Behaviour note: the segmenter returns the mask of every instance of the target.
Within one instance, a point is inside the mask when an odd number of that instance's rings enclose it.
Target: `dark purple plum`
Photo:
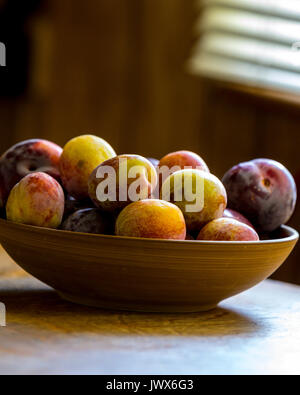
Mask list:
[[[0,207],[4,207],[10,192],[15,185],[24,177],[34,172],[41,172],[46,173],[59,181],[60,177],[59,168],[59,163],[62,152],[62,148],[50,141],[38,139],[32,139],[16,144],[1,156],[0,161]]]
[[[187,241],[192,241],[196,239],[191,235],[187,233],[186,238]]]
[[[0,218],[2,219],[6,219],[6,212],[5,208],[0,208]]]
[[[89,199],[81,200],[77,200],[69,195],[66,195],[65,204],[64,219],[66,219],[70,216],[77,211],[90,208],[95,208],[93,202]]]
[[[223,183],[227,191],[228,197],[228,207],[242,214],[261,232],[271,232],[275,230],[280,226],[288,222],[292,215],[295,209],[297,197],[297,191],[294,179],[290,172],[281,164],[273,160],[265,159],[258,159],[251,161],[239,164],[228,171],[223,178]]]
[[[95,208],[86,209],[77,211],[70,216],[62,225],[62,230],[74,232],[112,235],[114,231],[115,220],[112,216],[99,210]]]

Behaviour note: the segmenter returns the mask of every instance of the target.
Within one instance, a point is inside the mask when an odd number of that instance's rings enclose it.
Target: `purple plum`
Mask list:
[[[282,225],[288,222],[294,212],[297,198],[297,191],[294,179],[290,172],[281,164],[273,160],[265,159],[258,159],[251,161],[239,164],[228,171],[223,178],[223,183],[227,191],[228,197],[228,207],[242,214],[261,232],[272,232]]]
[[[115,222],[114,218],[110,215],[101,211],[101,210],[94,208],[90,208],[88,209],[78,210],[69,217],[62,225],[62,230],[74,232],[112,235],[114,231],[114,226]]]

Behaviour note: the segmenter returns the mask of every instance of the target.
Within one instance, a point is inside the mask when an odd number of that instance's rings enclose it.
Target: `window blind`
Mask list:
[[[197,0],[201,10],[201,16],[197,24],[197,32],[200,38],[195,48],[190,65],[192,71],[201,75],[221,80],[247,84],[256,87],[271,88],[300,94],[300,0]]]

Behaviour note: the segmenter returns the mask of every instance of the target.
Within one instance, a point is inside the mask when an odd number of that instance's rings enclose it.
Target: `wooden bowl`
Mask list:
[[[278,269],[292,251],[299,237],[298,233],[289,227],[283,226],[277,233],[275,240],[255,242],[215,242],[175,241],[125,238],[67,232],[16,224],[0,219],[0,241],[7,252],[22,268],[37,278],[55,289],[66,300],[81,304],[111,309],[148,312],[195,312],[213,309],[222,301],[252,287],[265,279]]]

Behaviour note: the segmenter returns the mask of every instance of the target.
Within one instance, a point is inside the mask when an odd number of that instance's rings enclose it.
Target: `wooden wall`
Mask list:
[[[53,0],[43,14],[43,18],[37,18],[34,24],[35,36],[35,55],[33,62],[32,82],[30,95],[20,106],[15,134],[15,140],[26,137],[39,136],[50,138],[62,144],[75,135],[87,132],[93,132],[107,139],[119,152],[140,153],[145,155],[160,156],[170,151],[181,147],[189,149],[202,144],[199,134],[199,122],[201,110],[201,83],[186,73],[184,69],[193,41],[193,27],[196,16],[192,0],[89,0],[85,2],[63,1]],[[43,72],[38,68],[39,64],[44,67]]]
[[[83,2],[71,0],[49,0],[28,25],[32,44],[31,74],[28,92],[19,100],[0,101],[0,149],[4,150],[13,143],[27,138],[40,137],[53,140],[62,145],[73,136],[87,132],[96,134],[108,140],[119,153],[139,153],[146,156],[160,157],[171,151],[179,149],[190,149],[198,152],[205,158],[213,172],[221,178],[227,169],[238,162],[262,156],[276,159],[284,163],[295,173],[300,167],[298,151],[300,144],[300,109],[296,106],[291,106],[236,93],[229,89],[222,89],[197,77],[188,74],[185,67],[195,39],[193,27],[197,16],[193,0],[87,0]],[[279,277],[287,280],[300,282],[300,270],[296,258],[291,260]]]

